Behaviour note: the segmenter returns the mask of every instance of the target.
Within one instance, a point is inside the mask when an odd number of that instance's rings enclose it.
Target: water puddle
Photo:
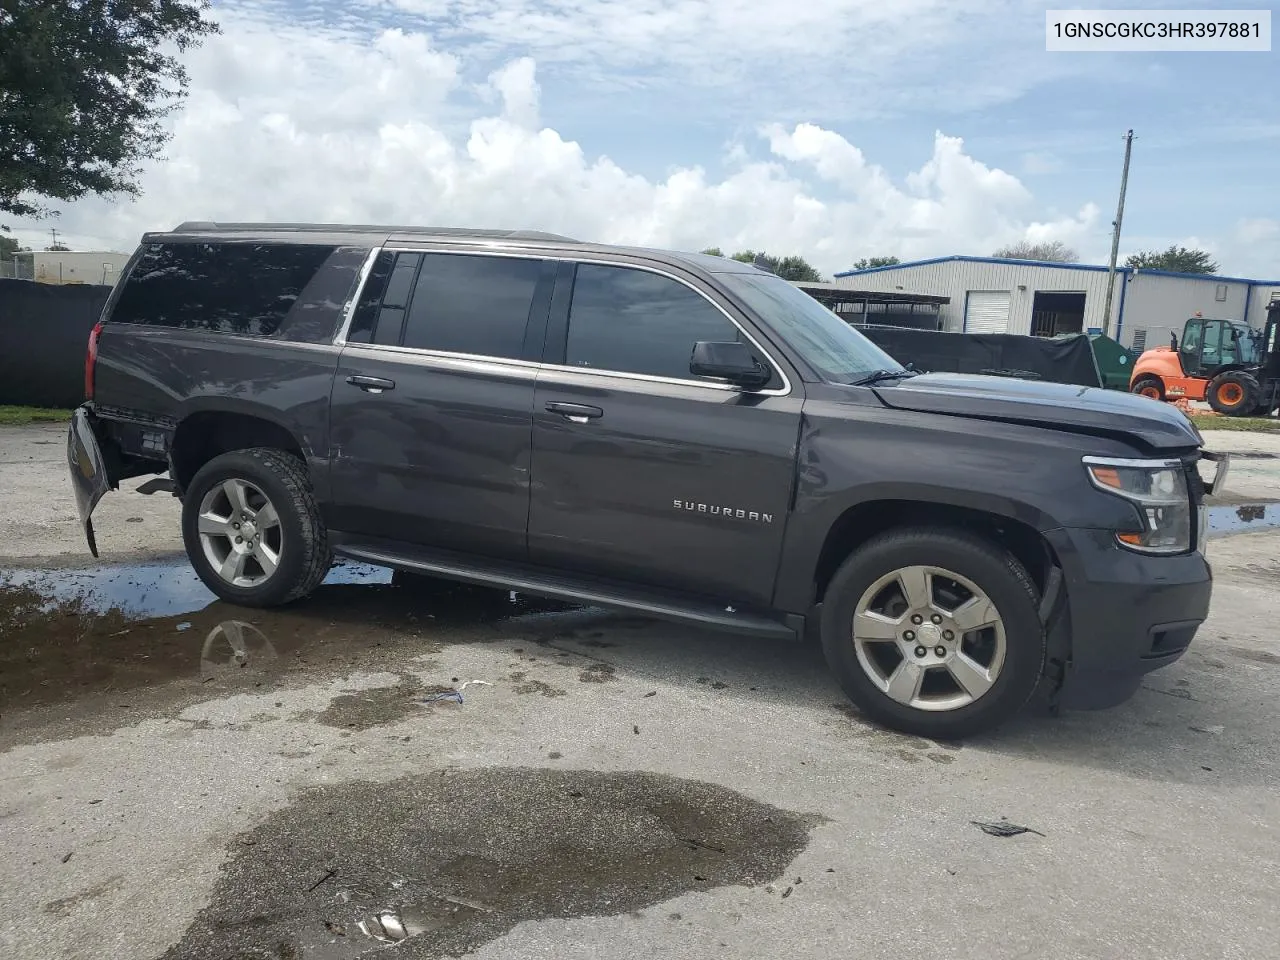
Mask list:
[[[316,788],[235,841],[209,903],[163,960],[218,960],[229,957],[287,957],[302,960],[343,960],[378,955],[393,944],[398,958],[464,956],[523,922],[554,918],[625,915],[685,894],[730,885],[766,887],[755,896],[779,898],[814,888],[829,898],[834,878],[829,873],[781,879],[820,819],[777,809],[716,785],[657,774],[498,768],[463,772],[443,771],[381,784],[353,783]]]
[[[1213,506],[1208,508],[1208,533],[1210,537],[1280,527],[1280,504],[1247,504],[1238,506]]]
[[[318,665],[360,667],[374,648],[400,643],[426,651],[434,644],[477,640],[477,629],[515,622],[526,625],[575,607],[503,591],[399,574],[383,568],[357,564],[337,565],[311,597],[287,608],[253,611],[216,600],[184,560],[60,571],[23,569],[0,571],[0,711],[58,702],[93,693],[119,694],[179,678],[201,683],[261,684],[264,677]]]

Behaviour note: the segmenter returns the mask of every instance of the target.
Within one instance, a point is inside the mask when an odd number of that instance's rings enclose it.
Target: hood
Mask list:
[[[903,410],[1020,423],[1080,433],[1124,437],[1155,449],[1170,450],[1201,446],[1202,437],[1183,412],[1170,404],[1118,391],[993,376],[941,373],[930,373],[901,381],[895,386],[882,385],[872,388],[887,407]]]

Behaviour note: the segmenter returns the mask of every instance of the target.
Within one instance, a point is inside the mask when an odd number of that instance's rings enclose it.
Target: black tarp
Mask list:
[[[1050,339],[1008,334],[965,334],[868,325],[856,328],[905,366],[908,362],[921,372],[952,372],[1012,376],[1100,388],[1102,382],[1088,337],[1083,335]]]
[[[104,285],[54,285],[22,280],[0,279],[0,403],[47,407],[73,408],[84,400],[84,364],[88,338],[112,288]]]

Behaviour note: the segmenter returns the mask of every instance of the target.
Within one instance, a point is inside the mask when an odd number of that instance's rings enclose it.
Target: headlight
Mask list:
[[[1117,539],[1124,547],[1144,553],[1165,554],[1185,552],[1191,549],[1192,509],[1183,464],[1176,460],[1134,460],[1085,457],[1083,461],[1092,482],[1099,489],[1131,501],[1136,505],[1144,520],[1144,529],[1141,533],[1117,532]]]

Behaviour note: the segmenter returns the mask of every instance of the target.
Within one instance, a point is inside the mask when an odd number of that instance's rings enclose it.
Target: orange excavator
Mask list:
[[[1156,400],[1175,401],[1181,399],[1205,401],[1218,413],[1230,416],[1265,416],[1275,411],[1280,404],[1280,346],[1277,342],[1277,326],[1280,322],[1280,301],[1270,305],[1265,330],[1260,333],[1237,321],[1204,318],[1199,314],[1187,320],[1180,343],[1176,334],[1172,334],[1170,344],[1145,351],[1134,366],[1130,383],[1130,391]]]

